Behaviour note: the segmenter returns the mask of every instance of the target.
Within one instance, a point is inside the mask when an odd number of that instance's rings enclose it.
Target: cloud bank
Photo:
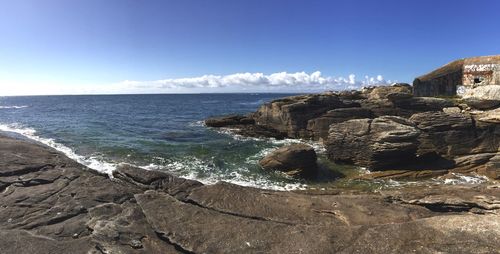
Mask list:
[[[122,84],[130,88],[168,92],[174,91],[218,92],[222,91],[233,92],[238,91],[261,92],[301,92],[335,90],[358,89],[364,86],[391,84],[392,80],[385,80],[381,74],[374,77],[365,76],[361,79],[357,79],[355,74],[351,74],[347,77],[336,77],[324,76],[318,71],[310,73],[302,72],[290,73],[282,72],[266,75],[262,73],[237,73],[223,76],[219,75],[206,75],[198,77],[189,78],[169,79],[150,81],[123,81]]]
[[[200,77],[156,80],[148,81],[132,81],[128,80],[114,83],[74,83],[70,81],[58,81],[60,82],[46,81],[0,80],[0,96],[9,95],[50,95],[73,94],[127,94],[150,93],[213,93],[236,92],[274,92],[285,93],[318,92],[333,90],[359,89],[364,86],[392,84],[392,80],[385,80],[381,74],[373,77],[365,76],[359,80],[354,73],[346,77],[337,77],[323,76],[320,71],[310,73],[302,72],[290,73],[282,72],[266,75],[262,73],[238,73],[227,75],[205,75]]]

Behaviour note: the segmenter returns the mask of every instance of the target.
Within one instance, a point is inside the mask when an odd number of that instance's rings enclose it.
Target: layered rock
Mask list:
[[[373,112],[368,109],[358,107],[356,108],[342,108],[331,110],[317,118],[312,119],[308,121],[307,128],[308,134],[312,139],[317,140],[326,140],[331,124],[344,122],[352,119],[369,118],[373,118]]]
[[[424,154],[430,152],[435,152],[443,157],[452,159],[459,156],[482,153],[496,153],[500,145],[500,126],[496,125],[478,126],[471,116],[459,113],[447,113],[438,111],[436,112],[427,112],[414,114],[410,119],[422,133],[419,138],[419,154]]]
[[[334,94],[314,94],[312,95],[305,95],[289,97],[272,101],[261,106],[254,115],[254,118],[257,124],[275,129],[281,132],[287,133],[288,137],[297,138],[309,136],[306,130],[309,120],[320,116],[329,110],[340,108],[351,107],[359,105],[353,102],[340,99],[338,95]]]
[[[210,127],[224,127],[228,126],[245,125],[254,124],[255,120],[252,118],[248,116],[234,115],[230,115],[228,116],[216,117],[205,120],[205,124]]]
[[[213,127],[220,128],[220,127],[229,128],[233,133],[244,136],[261,138],[264,137],[270,137],[278,139],[282,139],[288,136],[287,134],[268,126],[256,125],[254,119],[248,116],[234,115],[227,116],[217,117],[210,118],[205,120],[205,124],[209,127]]]
[[[60,153],[46,147],[12,138],[0,137],[0,180],[2,191],[0,195],[0,251],[7,254],[50,253],[285,253],[361,253],[424,252],[466,252],[495,253],[499,248],[500,226],[500,195],[495,186],[434,186],[430,188],[401,188],[373,193],[352,193],[336,190],[331,194],[325,191],[282,192],[244,187],[225,183],[205,186],[198,182],[179,178],[165,172],[147,171],[129,166],[122,166],[115,171],[113,179],[76,163]]]
[[[500,85],[485,85],[481,86],[466,90],[462,96],[465,102],[472,107],[478,109],[490,109],[495,108],[500,106]]]
[[[402,117],[390,116],[385,116],[373,119],[357,119],[331,125],[328,139],[325,144],[327,149],[328,157],[332,160],[338,162],[350,162],[360,166],[367,167],[373,170],[382,170],[404,166],[405,163],[412,163],[415,159],[418,146],[418,139],[420,132],[412,123]]]
[[[254,124],[239,125],[238,134],[255,136],[256,130],[260,130],[261,136],[273,136],[266,132],[275,133],[274,137],[283,137],[319,140],[330,147],[330,158],[335,161],[351,161],[358,165],[371,166],[380,169],[417,170],[437,170],[450,169],[455,166],[459,172],[484,171],[478,167],[488,162],[485,158],[491,158],[498,153],[499,141],[500,115],[497,108],[490,109],[496,102],[496,86],[492,89],[479,88],[474,95],[462,100],[455,98],[413,97],[410,86],[404,84],[398,84],[391,86],[365,88],[360,91],[352,91],[288,97],[273,101],[260,107],[258,111],[250,116],[255,120]],[[400,165],[409,164],[406,157],[373,155],[386,153],[384,146],[377,147],[371,144],[363,146],[360,140],[371,139],[371,134],[362,138],[348,132],[349,128],[357,129],[371,125],[371,120],[388,116],[398,116],[409,120],[421,134],[411,147],[417,147],[416,160],[411,162],[414,167],[394,168],[398,159]],[[345,134],[332,136],[332,140],[328,142],[331,126],[346,127]],[[355,143],[349,145],[341,145],[339,135]],[[476,105],[477,98],[480,98],[481,106]],[[366,119],[361,121],[348,122],[355,119]],[[382,160],[390,161],[386,166]],[[367,153],[367,159],[360,158]],[[475,102],[469,101],[474,97]],[[381,149],[379,153],[374,150]],[[408,151],[403,149],[403,154]],[[377,130],[371,130],[374,134]]]
[[[316,165],[317,156],[312,146],[301,144],[294,144],[292,145],[282,147],[274,151],[259,161],[260,166],[267,170],[277,170],[294,177],[311,177],[316,173],[317,169],[317,163]]]

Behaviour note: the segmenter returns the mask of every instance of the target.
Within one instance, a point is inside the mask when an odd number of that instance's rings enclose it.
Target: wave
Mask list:
[[[267,179],[265,176],[248,175],[244,175],[244,173],[247,169],[243,167],[234,169],[230,172],[216,173],[209,164],[195,157],[189,156],[182,159],[168,162],[162,158],[158,158],[160,161],[165,162],[160,165],[152,163],[152,164],[140,167],[149,170],[154,170],[174,172],[179,176],[184,178],[198,181],[210,185],[222,181],[238,185],[263,189],[286,191],[292,190],[305,189],[307,185],[300,183],[281,183]],[[192,169],[197,169],[197,171]]]
[[[486,176],[474,175],[465,175],[457,173],[451,173],[452,177],[451,178],[439,179],[445,184],[453,185],[462,184],[473,184],[471,185],[481,184],[489,181],[489,180]]]
[[[143,166],[131,164],[130,165],[149,170],[157,170],[170,172],[174,173],[178,176],[188,179],[200,181],[205,184],[214,184],[220,181],[223,181],[239,185],[265,189],[278,190],[292,190],[303,189],[305,185],[298,183],[277,183],[265,178],[264,176],[246,176],[237,171],[241,171],[243,172],[247,169],[241,168],[226,175],[222,174],[216,174],[208,164],[195,157],[188,156],[180,160],[170,161],[165,161],[165,159],[160,157],[155,158],[165,165],[152,164]],[[0,123],[0,131],[11,132],[19,134],[25,137],[48,146],[66,155],[66,156],[87,167],[107,174],[112,178],[112,172],[122,163],[113,163],[105,160],[98,156],[84,156],[77,154],[69,147],[57,142],[53,139],[38,136],[36,130],[24,127],[18,124],[11,124],[9,125]],[[195,169],[202,171],[204,176],[200,177]]]
[[[101,159],[97,156],[84,156],[76,154],[72,149],[49,138],[39,137],[41,136],[36,135],[36,130],[30,128],[26,128],[21,126],[17,124],[8,125],[0,124],[0,131],[12,132],[17,133],[28,138],[36,141],[55,149],[56,150],[61,152],[70,158],[74,160],[83,165],[100,172],[106,173],[112,177],[112,171],[117,168],[118,163],[113,163],[107,162]]]
[[[265,101],[262,99],[260,99],[260,100],[252,102],[244,102],[238,103],[241,105],[260,105],[264,103]]]
[[[0,109],[18,109],[27,108],[30,106],[25,105],[19,106],[15,106],[15,105],[13,106],[0,106]]]

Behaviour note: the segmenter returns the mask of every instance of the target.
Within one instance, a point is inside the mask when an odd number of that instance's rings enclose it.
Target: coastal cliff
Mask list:
[[[384,191],[366,192],[343,190],[281,192],[244,187],[222,182],[214,185],[204,185],[196,181],[182,179],[163,172],[144,170],[124,165],[115,170],[113,178],[80,165],[57,151],[30,141],[0,136],[0,249],[2,253],[254,253],[403,253],[414,252],[425,253],[446,252],[493,253],[500,249],[500,193],[497,185],[436,185],[431,188],[407,187]]]

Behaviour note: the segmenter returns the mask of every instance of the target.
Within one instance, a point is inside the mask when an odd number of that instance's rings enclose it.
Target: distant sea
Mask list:
[[[299,142],[294,140],[255,139],[233,135],[230,131],[208,128],[202,121],[208,117],[234,113],[243,114],[255,111],[260,105],[273,99],[291,95],[289,94],[179,94],[177,95],[108,95],[0,97],[0,131],[15,132],[55,148],[88,167],[104,172],[109,173],[120,163],[127,163],[144,168],[167,171],[183,177],[199,180],[205,183],[214,183],[221,180],[243,185],[274,189],[296,189],[305,183],[271,172],[264,172],[257,164],[258,160],[274,149],[285,144]]]

